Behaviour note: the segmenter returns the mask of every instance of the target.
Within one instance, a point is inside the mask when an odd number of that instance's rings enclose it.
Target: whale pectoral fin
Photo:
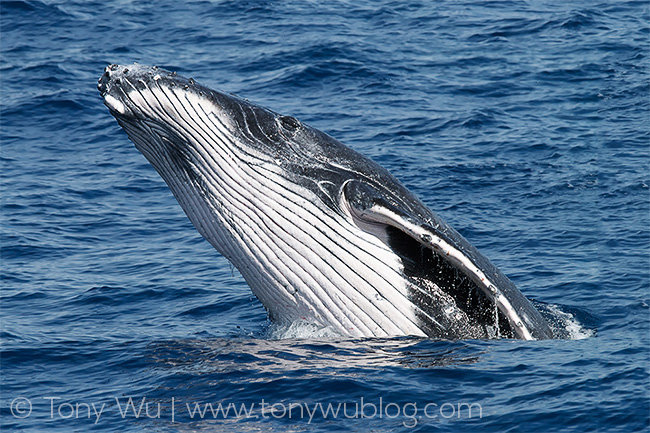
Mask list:
[[[509,336],[507,322],[500,327],[493,325],[495,318],[493,304],[448,258],[434,252],[432,240],[439,238],[432,227],[426,224],[424,220],[406,211],[407,205],[399,206],[397,200],[383,193],[371,185],[360,181],[349,181],[344,188],[344,195],[347,205],[356,225],[362,230],[375,236],[391,249],[401,260],[403,274],[409,282],[409,296],[414,305],[423,330],[432,337],[453,339],[462,338],[488,338],[498,336],[499,330],[503,329],[502,336]]]
[[[515,337],[526,339],[552,338],[550,329],[539,313],[519,291],[512,282],[474,248],[459,234],[442,222],[434,215],[421,216],[409,211],[394,198],[363,181],[353,180],[346,183],[343,189],[345,199],[356,224],[362,229],[379,237],[402,259],[405,274],[418,284],[439,289],[452,298],[460,311],[472,319],[472,324],[485,330],[486,334],[491,334],[495,329],[498,336]]]
[[[362,181],[353,180],[347,182],[343,188],[344,196],[353,217],[362,224],[390,227],[401,232],[406,236],[427,247],[431,247],[431,239],[426,236],[430,231],[433,235],[436,230],[422,219],[400,208],[399,204],[391,200],[391,198],[374,187]]]
[[[455,269],[460,270],[468,277],[482,284],[477,267],[466,254],[462,245],[471,246],[455,232],[450,233],[450,228],[445,225],[439,229],[434,227],[423,217],[418,216],[401,208],[397,201],[369,184],[354,180],[348,182],[344,187],[344,195],[352,215],[356,223],[361,229],[371,233],[382,239],[402,260],[407,271],[414,267],[419,267],[420,272],[427,261],[424,256],[437,255]],[[453,237],[458,236],[459,240]]]

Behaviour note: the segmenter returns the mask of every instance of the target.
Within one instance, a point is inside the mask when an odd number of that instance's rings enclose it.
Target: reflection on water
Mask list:
[[[173,369],[178,373],[182,372],[194,374],[248,370],[252,372],[277,373],[290,370],[293,375],[301,371],[306,375],[332,374],[328,369],[351,368],[384,368],[394,366],[421,368],[475,363],[486,350],[480,343],[435,341],[420,338],[400,337],[390,338],[319,340],[306,340],[286,339],[278,340],[256,339],[231,339],[223,338],[204,340],[180,340],[154,343],[149,346],[158,365]]]

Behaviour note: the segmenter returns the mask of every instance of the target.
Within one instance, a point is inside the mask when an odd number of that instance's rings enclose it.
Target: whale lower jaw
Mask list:
[[[154,67],[110,65],[100,79],[99,89],[107,106],[139,150],[158,171],[197,230],[237,268],[274,321],[287,324],[300,322],[331,328],[344,335],[367,337],[411,335],[453,339],[466,338],[552,338],[549,327],[539,313],[505,276],[461,236],[424,205],[384,169],[325,134],[287,116],[283,116],[239,98],[198,85],[194,81]]]

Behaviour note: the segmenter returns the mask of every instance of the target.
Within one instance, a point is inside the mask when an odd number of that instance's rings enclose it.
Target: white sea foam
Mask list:
[[[579,322],[573,314],[562,310],[558,305],[548,304],[544,306],[550,314],[554,317],[553,327],[557,328],[561,337],[565,338],[578,340],[592,337],[596,334],[595,330],[586,328]]]
[[[319,326],[315,324],[301,320],[293,322],[289,325],[272,324],[268,331],[268,338],[273,339],[332,339],[339,338],[342,336],[335,329],[329,326],[325,327]]]

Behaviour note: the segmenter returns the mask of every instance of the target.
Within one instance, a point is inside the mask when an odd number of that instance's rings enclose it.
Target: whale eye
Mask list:
[[[278,119],[280,123],[283,128],[289,131],[295,131],[300,126],[300,122],[295,118],[291,116],[280,116]]]

